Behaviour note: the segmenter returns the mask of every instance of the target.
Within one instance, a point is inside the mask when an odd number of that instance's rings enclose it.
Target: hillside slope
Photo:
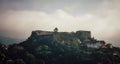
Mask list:
[[[109,48],[89,48],[85,46],[83,46],[84,40],[86,41],[86,38],[89,37],[90,37],[90,32],[89,34],[83,33],[84,34],[79,33],[75,32],[77,33],[60,32],[56,32],[42,31],[33,31],[30,37],[25,41],[18,44],[16,44],[10,45],[7,49],[4,45],[0,44],[0,64],[118,64],[120,63],[119,58],[120,60],[120,48],[115,47]],[[89,40],[93,43],[95,43],[96,40],[93,39]],[[80,42],[81,39],[83,39],[83,43],[82,41]]]

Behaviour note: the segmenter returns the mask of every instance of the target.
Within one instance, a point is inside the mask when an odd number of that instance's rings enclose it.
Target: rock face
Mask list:
[[[57,33],[50,31],[44,31],[39,30],[35,31],[32,31],[32,33],[30,37],[28,38],[32,39],[30,38],[35,39],[39,39],[40,40],[46,38],[44,39],[48,38],[46,39],[52,39],[58,41],[69,40],[80,39],[78,40],[83,41],[89,38],[91,38],[91,32],[89,31],[83,31],[69,32],[57,32]]]

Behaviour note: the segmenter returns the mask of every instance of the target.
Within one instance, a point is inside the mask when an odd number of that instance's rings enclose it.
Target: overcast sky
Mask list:
[[[88,30],[92,32],[92,36],[99,40],[104,40],[109,43],[113,43],[115,45],[119,46],[120,44],[120,4],[120,0],[0,0],[0,35],[1,35],[13,38],[28,38],[33,30],[47,30],[51,31],[56,27],[58,27],[59,31],[67,31],[72,32],[70,31],[84,30]]]

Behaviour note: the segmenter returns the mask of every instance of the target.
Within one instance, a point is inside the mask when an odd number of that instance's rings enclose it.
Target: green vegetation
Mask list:
[[[7,46],[9,47],[4,46],[6,45],[0,44],[0,64],[120,64],[120,60],[119,62],[120,56],[120,48],[116,47],[111,47],[113,48],[108,47],[104,48],[88,48],[87,46],[83,46],[84,43],[80,43],[79,38],[75,37],[76,36],[72,35],[76,33],[68,34],[70,33],[65,33],[59,34],[57,28],[55,28],[54,32],[56,33],[51,34],[51,33],[46,35],[45,36],[43,32],[42,35],[33,35],[30,37],[25,41],[19,44],[14,44]],[[97,40],[93,38],[87,38],[91,41],[89,42],[95,43]],[[77,33],[79,34],[81,33]],[[78,36],[80,35],[76,35]]]
[[[54,30],[55,33],[58,32],[58,28],[56,27]]]
[[[23,47],[23,43],[19,44],[10,45],[7,50],[6,47],[1,44],[0,53],[0,64],[118,64],[120,63],[119,58],[120,60],[120,48],[114,47],[113,48],[99,49],[90,48],[79,46],[81,45],[77,43],[67,42],[62,43],[60,42],[55,41],[51,42],[43,44],[39,44],[39,46],[37,43],[30,45],[32,44],[25,45],[25,43]],[[25,41],[27,42],[23,42],[26,43],[32,43],[28,41]]]

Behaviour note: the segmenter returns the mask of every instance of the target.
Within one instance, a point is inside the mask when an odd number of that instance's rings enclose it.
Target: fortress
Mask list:
[[[56,33],[53,31],[48,31],[36,30],[37,31],[32,31],[31,37],[33,37],[37,38],[42,36],[42,39],[44,37],[48,38],[49,37],[53,38],[53,37],[58,40],[64,40],[73,39],[71,40],[76,39],[80,39],[82,41],[87,40],[85,39],[91,38],[91,32],[89,31],[83,31],[69,32],[56,32]]]
[[[41,43],[45,42],[43,43],[57,42],[65,43],[66,41],[66,43],[71,42],[80,44],[82,46],[86,46],[92,48],[102,48],[100,47],[105,48],[107,47],[106,44],[103,40],[97,40],[93,38],[91,38],[91,32],[89,31],[85,31],[81,30],[74,32],[58,32],[58,29],[54,29],[54,31],[44,31],[40,30],[32,31],[32,34],[31,35],[28,39],[29,42],[34,42]],[[111,43],[110,45],[108,47],[111,47]]]

